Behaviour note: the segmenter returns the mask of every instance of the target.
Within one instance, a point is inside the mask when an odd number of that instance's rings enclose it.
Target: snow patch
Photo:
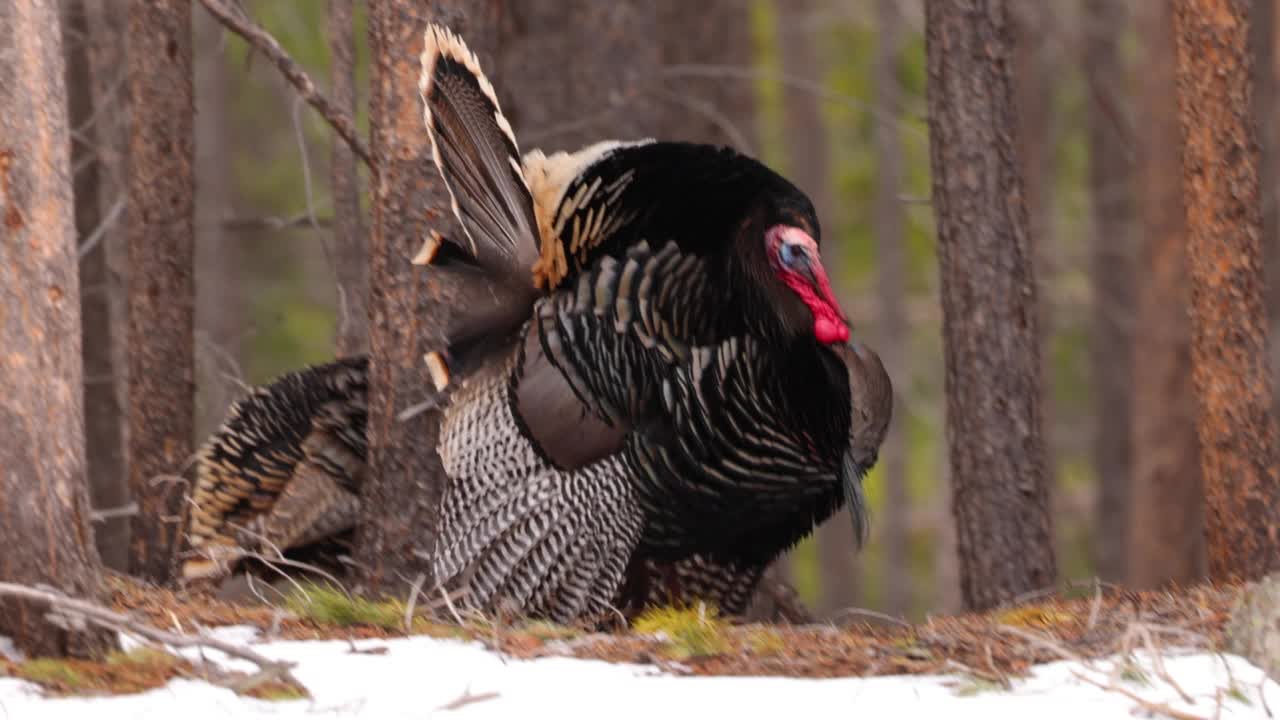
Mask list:
[[[801,679],[762,677],[674,677],[650,667],[561,658],[524,661],[505,658],[473,643],[415,637],[390,640],[261,642],[253,647],[268,658],[297,662],[294,674],[311,692],[313,699],[282,702],[257,701],[199,681],[182,680],[143,694],[105,698],[43,698],[28,683],[0,678],[0,718],[58,720],[133,718],[167,720],[346,718],[389,720],[433,718],[625,718],[686,717],[701,713],[747,718],[801,717],[806,718],[932,717],[1035,720],[1131,718],[1137,706],[1133,698],[1089,684],[1081,676],[1122,687],[1145,700],[1204,717],[1267,718],[1267,707],[1280,708],[1280,686],[1240,657],[1208,654],[1163,655],[1164,681],[1151,657],[1136,655],[1130,661],[1061,662],[1036,667],[1029,678],[1014,680],[1009,690],[965,676],[902,676],[831,679]],[[250,627],[216,629],[219,638],[244,642],[256,634]],[[230,668],[253,671],[247,663],[226,660],[218,651],[204,650],[204,657]],[[182,654],[199,658],[199,650],[183,649]]]

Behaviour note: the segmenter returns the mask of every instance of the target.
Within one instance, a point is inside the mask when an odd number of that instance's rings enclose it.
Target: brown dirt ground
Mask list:
[[[537,624],[473,622],[462,628],[439,622],[419,622],[417,631],[439,636],[469,637],[517,659],[559,655],[622,662],[657,664],[674,671],[698,675],[755,675],[827,677],[960,672],[982,680],[1004,684],[1008,677],[1024,673],[1030,665],[1072,657],[1099,657],[1147,647],[1198,647],[1216,651],[1224,645],[1224,628],[1241,588],[1204,585],[1155,593],[1104,589],[1080,598],[1050,598],[982,614],[936,617],[914,626],[856,614],[849,624],[796,626],[725,623],[718,631],[720,652],[673,662],[673,645],[662,638],[630,632],[591,633]],[[186,626],[252,625],[282,639],[358,639],[398,637],[402,634],[371,626],[325,627],[268,607],[233,604],[198,594],[173,593],[114,577],[111,581],[111,604],[163,627]]]
[[[415,633],[473,639],[513,658],[564,656],[656,665],[676,673],[699,675],[751,675],[825,677],[946,673],[1003,686],[1034,664],[1073,657],[1093,658],[1147,648],[1196,647],[1215,651],[1223,647],[1225,627],[1241,589],[1237,586],[1205,586],[1157,592],[1100,590],[1081,598],[1045,598],[987,613],[937,617],[913,625],[870,613],[855,613],[847,625],[778,625],[716,621],[701,648],[691,654],[686,646],[662,637],[627,631],[600,633],[535,623],[472,621],[461,627],[431,618],[415,622]],[[107,605],[165,629],[249,625],[280,639],[390,639],[404,634],[372,625],[324,626],[262,604],[241,604],[215,599],[206,593],[163,590],[117,576],[109,578]],[[0,658],[0,675],[27,677],[53,694],[131,693],[160,686],[176,677],[204,677],[209,670],[155,651],[145,655],[99,661],[70,660],[52,669],[12,664]],[[267,698],[298,698],[300,690],[273,681],[249,692]],[[217,681],[233,685],[237,679],[224,676]]]

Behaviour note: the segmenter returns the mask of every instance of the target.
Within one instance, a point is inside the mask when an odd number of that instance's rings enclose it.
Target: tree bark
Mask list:
[[[879,36],[874,71],[877,115],[874,130],[876,176],[875,222],[879,307],[881,330],[877,347],[886,366],[897,369],[899,385],[906,379],[900,375],[911,371],[909,357],[905,350],[907,331],[904,303],[906,297],[905,214],[900,196],[904,187],[904,165],[900,125],[902,94],[898,77],[898,67],[902,50],[904,25],[898,3],[893,0],[877,0],[876,9]],[[906,469],[907,451],[904,421],[892,422],[881,451],[882,480],[885,493],[885,506],[881,515],[884,556],[884,610],[902,616],[910,610],[910,571],[908,550],[907,515],[909,504]],[[897,407],[905,407],[900,398],[894,402]]]
[[[330,144],[330,177],[333,200],[335,257],[338,291],[338,316],[336,344],[337,355],[341,357],[366,353],[368,348],[368,272],[367,243],[361,209],[357,158],[340,136],[331,133]],[[356,117],[355,58],[353,0],[328,0],[327,30],[330,53],[330,98],[336,108],[352,118]]]
[[[603,3],[592,0],[564,0],[556,3],[509,3],[504,18],[496,75],[502,79],[498,89],[505,112],[516,131],[523,152],[537,147],[547,151],[576,150],[604,139],[631,140],[659,135],[659,122],[669,108],[653,100],[653,79],[659,69],[660,49],[654,42],[657,15],[648,2],[620,1]],[[545,71],[553,65],[558,72]]]
[[[33,0],[0,4],[0,106],[21,110],[0,113],[0,292],[0,474],[0,568],[0,580],[29,584],[47,584],[74,595],[93,598],[99,591],[101,565],[92,538],[85,460],[85,432],[79,288],[62,37],[57,0]],[[106,649],[111,643],[107,633],[74,632],[54,626],[44,619],[45,609],[36,603],[0,599],[0,634],[10,636],[22,651],[32,655],[88,654]]]
[[[198,338],[196,358],[199,398],[195,437],[204,439],[223,423],[227,410],[243,393],[239,382],[247,382],[241,371],[242,349],[246,318],[243,276],[245,271],[241,237],[224,229],[220,221],[233,214],[233,183],[232,163],[234,143],[231,134],[231,88],[222,25],[207,12],[197,12],[194,19],[195,182],[200,191],[195,197],[195,326]]]
[[[1090,358],[1095,400],[1094,409],[1093,463],[1097,480],[1096,527],[1094,534],[1094,558],[1098,576],[1110,582],[1123,582],[1126,576],[1126,550],[1128,546],[1131,473],[1133,362],[1131,327],[1135,310],[1132,169],[1127,138],[1124,134],[1126,68],[1120,52],[1120,39],[1127,26],[1125,5],[1111,0],[1088,0],[1085,6],[1085,35],[1082,49],[1088,101],[1089,182],[1092,205],[1093,238],[1089,268],[1093,298]]]
[[[754,103],[752,83],[732,78],[698,78],[673,75],[665,78],[656,91],[663,102],[662,139],[727,145],[752,155],[757,153],[753,136],[754,116],[752,110]],[[661,45],[661,63],[664,70],[694,65],[712,65],[743,69],[752,67],[752,47],[747,4],[736,0],[704,0],[700,2],[657,2],[657,40]]]
[[[1053,310],[1050,293],[1055,265],[1052,233],[1054,168],[1052,151],[1054,146],[1052,59],[1048,47],[1050,25],[1053,21],[1054,6],[1041,0],[1014,0],[1010,6],[1014,22],[1015,42],[1012,68],[1014,81],[1016,150],[1020,163],[1029,222],[1029,234],[1038,287],[1037,308],[1040,323],[1042,415],[1052,420],[1053,378],[1051,355],[1053,332]],[[1053,485],[1055,445],[1054,423],[1047,421],[1045,443],[1048,456],[1049,482]]]
[[[1002,0],[978,0],[964,4],[943,0],[928,0],[926,7],[926,47],[933,201],[937,224],[943,322],[947,430],[963,594],[969,609],[988,608],[1055,583],[1056,574],[1049,509],[1049,485],[1041,411],[1040,353],[1035,281],[1026,207],[1013,141],[1015,117],[1010,66],[1012,53],[1011,18]]]
[[[1183,188],[1189,237],[1188,254],[1191,283],[1192,374],[1198,405],[1197,429],[1201,444],[1201,470],[1205,481],[1206,519],[1210,575],[1215,579],[1254,578],[1280,566],[1280,479],[1276,466],[1276,430],[1270,411],[1272,397],[1267,348],[1260,239],[1262,221],[1257,170],[1258,148],[1251,112],[1252,92],[1251,59],[1247,51],[1248,0],[1177,0],[1174,15],[1179,114],[1184,139]]]
[[[189,0],[134,0],[129,7],[128,87],[133,103],[128,162],[129,312],[129,429],[130,487],[141,511],[134,520],[130,552],[131,572],[162,584],[171,578],[180,537],[184,485],[175,480],[191,454],[194,416],[193,324],[194,318],[193,244],[193,158],[192,19]]]
[[[1250,51],[1254,59],[1253,67],[1254,99],[1252,110],[1258,133],[1260,152],[1258,168],[1262,222],[1261,244],[1264,261],[1264,301],[1267,307],[1271,338],[1280,330],[1280,190],[1277,186],[1277,136],[1275,127],[1276,63],[1275,43],[1277,27],[1275,0],[1252,0],[1249,40]],[[1270,371],[1273,384],[1272,415],[1280,415],[1280,348],[1272,342],[1269,353]]]
[[[433,167],[418,89],[419,61],[424,31],[431,20],[448,26],[463,37],[485,66],[492,66],[490,51],[496,34],[495,6],[448,0],[370,0],[369,27],[372,63],[370,113],[372,153],[379,159],[369,251],[369,328],[370,332],[369,415],[369,474],[362,490],[362,520],[358,527],[354,557],[367,592],[386,593],[406,591],[419,572],[427,577],[425,587],[433,587],[429,555],[435,535],[445,476],[435,451],[439,413],[426,411],[406,421],[397,420],[398,413],[421,401],[431,385],[421,358],[438,343],[454,291],[442,278],[409,263],[428,233],[435,229],[447,237],[457,233],[445,188]]]
[[[1204,575],[1203,503],[1199,467],[1199,446],[1195,426],[1195,402],[1191,384],[1190,324],[1187,308],[1190,299],[1186,266],[1186,230],[1180,181],[1182,170],[1182,141],[1177,119],[1171,10],[1170,3],[1143,4],[1138,13],[1139,33],[1144,43],[1139,89],[1141,133],[1137,134],[1140,182],[1139,201],[1142,229],[1137,292],[1138,306],[1133,328],[1133,451],[1134,465],[1127,577],[1133,587],[1150,588],[1174,582],[1181,584],[1192,583]]]
[[[115,385],[117,378],[113,349],[123,328],[115,324],[111,313],[105,235],[117,221],[118,215],[111,206],[103,207],[100,198],[101,179],[98,146],[111,142],[108,133],[100,132],[95,109],[93,70],[89,59],[96,43],[117,41],[121,38],[104,36],[105,29],[90,30],[85,4],[80,0],[63,2],[64,37],[77,38],[66,43],[68,109],[70,126],[80,128],[81,137],[71,139],[71,166],[81,170],[73,174],[76,234],[82,244],[97,234],[96,244],[79,259],[79,267],[84,388],[86,455],[92,508],[116,508],[128,502],[122,430],[123,417]],[[95,525],[96,546],[104,563],[111,568],[125,568],[128,544],[128,518],[111,518]],[[102,107],[103,117],[117,107]]]

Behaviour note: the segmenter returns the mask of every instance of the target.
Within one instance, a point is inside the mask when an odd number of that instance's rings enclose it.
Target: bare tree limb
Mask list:
[[[377,173],[377,164],[369,149],[360,138],[354,122],[318,90],[309,76],[284,50],[272,36],[244,15],[242,11],[228,7],[222,0],[199,0],[204,7],[225,26],[242,37],[254,48],[268,57],[299,92],[302,98],[318,112],[373,172]]]
[[[0,582],[0,596],[8,596],[48,605],[52,614],[75,623],[83,621],[102,628],[123,632],[154,642],[174,647],[199,647],[217,650],[230,657],[251,662],[260,669],[260,675],[276,678],[303,687],[289,672],[295,663],[272,660],[244,646],[203,635],[189,635],[165,631],[147,625],[128,616],[91,602],[71,597],[51,589],[36,588],[12,583]]]

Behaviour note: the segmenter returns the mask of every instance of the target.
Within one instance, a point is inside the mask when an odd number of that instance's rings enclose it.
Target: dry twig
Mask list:
[[[294,663],[271,660],[247,647],[205,635],[196,636],[161,630],[92,602],[68,596],[52,589],[41,589],[13,583],[0,582],[0,595],[22,599],[47,605],[51,614],[73,622],[82,621],[103,628],[125,633],[156,643],[173,647],[194,647],[218,650],[228,656],[250,662],[257,666],[261,672],[248,678],[237,681],[230,686],[240,693],[269,680],[279,679],[302,688],[290,672]]]
[[[1078,679],[1104,691],[1117,693],[1131,700],[1150,712],[1167,716],[1179,720],[1209,720],[1202,716],[1175,709],[1166,704],[1145,699],[1124,687],[1114,683],[1103,683],[1073,669],[1072,674]]]
[[[352,150],[373,172],[377,173],[377,164],[371,152],[360,138],[354,121],[320,93],[305,71],[289,56],[272,36],[244,15],[242,11],[228,7],[222,0],[200,0],[201,4],[226,27],[241,36],[255,49],[267,56],[298,91],[303,99],[315,109],[343,139]]]

